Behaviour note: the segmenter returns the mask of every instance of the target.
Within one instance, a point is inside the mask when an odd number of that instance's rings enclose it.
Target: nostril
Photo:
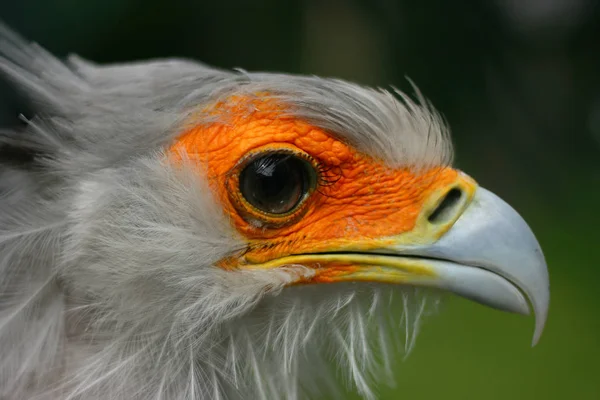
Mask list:
[[[444,198],[437,207],[431,214],[428,218],[429,223],[437,224],[446,222],[454,216],[454,211],[460,200],[462,196],[462,191],[458,188],[454,188],[447,192]]]

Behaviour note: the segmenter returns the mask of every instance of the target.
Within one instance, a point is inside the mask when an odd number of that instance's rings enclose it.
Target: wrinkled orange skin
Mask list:
[[[423,203],[431,192],[454,181],[459,173],[451,168],[436,168],[417,174],[407,168],[395,169],[378,160],[360,152],[324,131],[298,119],[282,115],[283,107],[271,100],[267,101],[256,98],[231,98],[227,101],[216,104],[210,112],[224,117],[208,125],[197,126],[183,133],[170,150],[175,159],[183,152],[192,160],[205,168],[211,187],[239,233],[248,240],[249,246],[242,262],[260,263],[287,255],[349,249],[367,249],[373,246],[371,239],[381,239],[412,230]],[[260,149],[282,148],[309,154],[326,172],[298,215],[290,216],[288,223],[262,226],[248,222],[247,211],[230,193],[238,189],[227,184],[227,177],[235,175],[238,164],[248,153]]]

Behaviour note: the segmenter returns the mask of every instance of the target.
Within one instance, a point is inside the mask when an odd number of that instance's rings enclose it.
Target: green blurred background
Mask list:
[[[533,327],[533,319],[494,311],[458,298],[448,298],[438,315],[426,321],[413,354],[398,366],[396,389],[381,387],[380,399],[600,399],[600,234],[600,7],[591,0],[486,0],[476,1],[422,0],[403,1],[383,0],[212,0],[0,0],[0,17],[15,29],[61,56],[72,52],[101,63],[169,56],[191,57],[219,67],[315,74],[339,77],[374,85],[393,85],[410,91],[405,75],[411,78],[450,122],[457,151],[457,165],[519,210],[539,237],[549,265],[552,297],[548,324],[539,346],[530,348]],[[21,106],[4,85],[0,89],[0,122],[4,126],[16,123]]]

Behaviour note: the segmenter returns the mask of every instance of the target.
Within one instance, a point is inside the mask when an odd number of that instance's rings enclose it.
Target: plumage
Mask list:
[[[218,70],[190,60],[161,60],[102,66],[71,56],[65,63],[6,29],[0,29],[0,69],[38,108],[22,131],[0,131],[0,144],[36,155],[27,165],[0,163],[0,399],[168,399],[305,398],[323,391],[336,393],[334,363],[346,381],[367,399],[376,398],[377,387],[397,363],[390,358],[400,345],[407,354],[413,346],[423,316],[437,307],[439,294],[423,288],[377,284],[291,285],[316,274],[308,265],[290,264],[274,269],[219,269],[218,261],[247,249],[247,239],[235,228],[210,185],[210,177],[184,154],[181,160],[169,159],[169,149],[182,133],[194,127],[227,122],[228,114],[213,112],[215,104],[234,98],[259,98],[285,105],[281,115],[303,120],[392,168],[407,168],[416,174],[434,167],[443,168],[451,163],[452,151],[447,128],[432,107],[418,93],[416,102],[398,91],[375,90],[339,80],[291,75]]]

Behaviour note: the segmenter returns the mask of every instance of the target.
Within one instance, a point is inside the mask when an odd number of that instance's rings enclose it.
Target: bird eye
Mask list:
[[[248,163],[239,175],[239,185],[242,196],[254,207],[263,213],[279,215],[289,213],[298,207],[314,187],[316,183],[316,173],[312,165],[304,159],[288,153],[272,153],[259,156]]]

